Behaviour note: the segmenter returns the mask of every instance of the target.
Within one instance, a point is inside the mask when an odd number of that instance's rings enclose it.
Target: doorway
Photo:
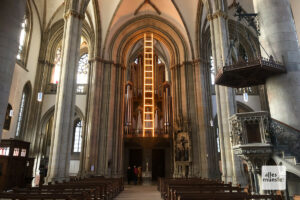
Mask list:
[[[164,149],[153,149],[152,152],[152,180],[155,181],[156,181],[158,177],[165,177],[165,153]]]
[[[129,154],[129,166],[133,167],[134,165],[137,166],[135,167],[142,166],[142,149],[130,149]]]

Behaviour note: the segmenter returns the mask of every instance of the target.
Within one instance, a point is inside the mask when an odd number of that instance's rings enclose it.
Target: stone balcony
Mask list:
[[[262,111],[259,112],[238,113],[229,118],[231,131],[231,138],[232,146],[234,154],[238,155],[238,156],[247,161],[251,161],[259,159],[263,163],[269,158],[273,151],[273,146],[271,142],[269,131],[269,113]]]
[[[141,138],[154,137],[165,138],[169,138],[170,136],[170,134],[165,132],[165,131],[166,130],[162,129],[155,130],[154,135],[153,137],[152,134],[147,134],[143,135],[143,129],[130,129],[129,131],[125,129],[124,132],[124,138],[139,138],[137,137]]]
[[[274,60],[273,57],[265,58],[260,57],[253,60],[245,61],[241,61],[235,64],[225,66],[219,69],[216,74],[215,83],[219,85],[236,88],[242,88],[247,87],[264,84],[267,78],[286,72],[286,70],[284,65]]]

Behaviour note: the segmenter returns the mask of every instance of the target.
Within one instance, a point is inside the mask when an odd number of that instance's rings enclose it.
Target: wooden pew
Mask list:
[[[196,193],[230,193],[230,194],[234,193],[234,194],[238,193],[242,193],[242,188],[238,187],[234,187],[215,185],[201,185],[197,186],[194,185],[190,186],[177,186],[171,187],[170,192],[170,193],[167,199],[170,200],[175,200],[177,196],[181,195],[182,194],[191,193],[195,194]]]
[[[244,189],[239,186],[232,186],[232,183],[226,184],[222,182],[214,180],[198,178],[188,179],[166,179],[160,178],[158,188],[161,193],[162,197],[166,200],[180,200],[213,199],[245,199],[260,199],[277,200],[281,200],[283,199],[281,195],[253,195],[249,194],[247,188]]]
[[[7,199],[18,199],[22,200],[29,199],[69,199],[92,200],[109,200],[116,196],[120,192],[124,189],[123,182],[123,178],[115,178],[109,179],[102,177],[93,177],[84,179],[74,178],[67,182],[44,185],[40,187],[20,188],[16,188],[9,192],[0,193],[0,199],[4,198]]]

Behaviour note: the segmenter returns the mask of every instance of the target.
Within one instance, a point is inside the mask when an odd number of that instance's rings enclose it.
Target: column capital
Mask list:
[[[99,62],[105,64],[113,64],[115,63],[111,60],[106,60],[101,58],[97,56],[95,56],[95,57],[90,59],[89,62]]]
[[[207,20],[210,21],[211,21],[220,17],[225,18],[223,19],[228,19],[228,14],[226,12],[220,10],[216,11],[216,12],[212,14],[208,14],[207,16]]]
[[[106,60],[99,57],[95,57],[89,60],[90,64],[92,62],[98,62],[104,64],[108,64],[116,66],[114,67],[119,67],[123,69],[124,69],[126,68],[124,64],[120,63],[116,63],[112,60]]]
[[[52,63],[49,61],[45,59],[40,59],[39,58],[38,63],[43,65],[54,66],[54,63]]]
[[[85,17],[85,15],[75,10],[71,9],[67,11],[66,10],[64,17],[64,19],[68,19],[71,15],[72,16],[81,20],[83,20]]]
[[[205,63],[205,64],[209,64],[211,63],[207,60],[201,57],[197,58],[196,57],[193,61],[194,64]]]

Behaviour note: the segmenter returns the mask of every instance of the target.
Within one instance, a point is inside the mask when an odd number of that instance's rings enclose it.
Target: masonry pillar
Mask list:
[[[0,140],[2,136],[2,131],[7,107],[10,90],[11,83],[16,61],[16,57],[18,49],[19,43],[19,39],[21,28],[22,21],[23,23],[26,6],[26,0],[15,1],[7,0],[1,0],[0,17],[0,81],[1,79],[0,88],[1,97],[0,100]]]
[[[124,113],[125,73],[125,68],[119,64],[115,64],[111,61],[106,61],[97,57],[92,63],[90,86],[90,89],[88,97],[88,106],[87,125],[86,134],[84,138],[84,145],[82,153],[82,158],[80,168],[80,175],[82,176],[99,175],[97,176],[116,177],[123,175],[123,162],[122,158],[123,148],[123,120],[124,116],[119,113]]]
[[[299,122],[300,116],[300,53],[296,30],[291,10],[290,4],[288,0],[254,0],[255,11],[259,14],[259,22],[261,35],[259,39],[268,54],[273,56],[275,60],[282,62],[286,66],[287,73],[269,78],[266,82],[267,93],[271,117],[297,129],[300,129],[300,124]],[[266,53],[262,50],[262,56],[267,57]]]
[[[205,162],[206,164],[202,164],[201,171],[202,177],[206,172],[208,178],[216,179],[220,177],[219,167],[219,163],[217,155],[217,141],[215,133],[213,127],[211,127],[210,122],[212,115],[212,100],[209,75],[210,77],[210,65],[204,61],[201,57],[193,62],[194,79],[196,104],[197,115],[199,130],[198,135],[200,142],[199,147],[200,145],[201,157],[201,163]]]
[[[91,60],[90,71],[89,89],[87,101],[87,113],[85,130],[85,134],[83,138],[83,148],[81,153],[80,166],[79,174],[83,177],[96,174],[95,169],[98,168],[98,158],[99,160],[98,152],[100,151],[99,146],[100,134],[98,134],[100,131],[100,114],[102,102],[103,98],[102,97],[103,84],[104,74],[104,65],[98,58]]]
[[[233,89],[228,87],[215,85],[216,94],[217,108],[219,129],[220,147],[221,151],[222,171],[222,180],[226,182],[226,183],[231,182],[235,184],[246,184],[246,180],[242,170],[243,168],[241,160],[233,154],[232,147],[230,139],[230,135],[229,118],[231,116],[236,112],[235,97]],[[226,8],[218,7],[222,5],[217,4],[212,8],[213,12],[211,15],[208,15],[208,19],[210,22],[212,53],[214,60],[216,71],[221,68],[225,65],[228,52],[229,44],[229,36],[227,20],[227,13]],[[225,4],[227,2],[222,2]]]
[[[72,143],[73,135],[73,121],[75,109],[76,75],[78,66],[80,42],[82,22],[84,18],[84,14],[88,1],[89,0],[67,0],[65,3],[65,21],[63,38],[62,43],[62,59],[60,80],[58,84],[55,107],[53,131],[51,142],[49,161],[47,182],[54,181],[60,181],[68,179],[69,175],[69,167]]]
[[[166,82],[164,83],[163,96],[164,113],[164,133],[166,134],[170,134],[170,119],[171,113],[170,100],[170,86],[168,82]]]

